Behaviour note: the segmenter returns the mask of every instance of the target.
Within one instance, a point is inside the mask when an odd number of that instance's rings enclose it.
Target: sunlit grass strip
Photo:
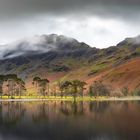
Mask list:
[[[98,99],[94,97],[85,96],[83,97],[79,96],[75,98],[72,96],[62,96],[64,97],[58,96],[2,96],[1,99],[40,99],[55,100],[72,100],[76,99],[78,101],[83,100],[87,101],[85,100],[89,101],[87,100],[93,100]],[[108,97],[99,97],[97,98],[100,99],[104,99]]]
[[[18,100],[24,101],[25,100],[29,101],[32,100],[37,100],[35,101],[39,100],[46,101],[44,100],[49,101],[97,101],[95,100],[100,101],[107,101],[111,100],[109,101],[116,100],[140,100],[140,97],[137,96],[133,97],[135,96],[121,97],[113,97],[101,96],[97,97],[83,96],[85,97],[78,96],[74,98],[73,96],[62,96],[64,97],[58,96],[8,96],[10,97],[6,96],[2,96],[0,99],[1,101],[6,100],[6,101],[9,100],[15,101]]]

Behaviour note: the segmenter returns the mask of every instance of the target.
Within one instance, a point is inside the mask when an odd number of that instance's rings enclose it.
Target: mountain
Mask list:
[[[100,49],[92,48],[84,43],[79,42],[76,40],[72,38],[67,37],[60,35],[52,34],[50,35],[34,36],[36,37],[21,40],[5,46],[5,50],[1,51],[0,56],[0,68],[1,66],[0,72],[1,74],[10,73],[16,73],[24,77],[32,72],[38,72],[40,68],[41,69],[46,69],[49,71],[54,71],[58,72],[63,71],[68,71],[73,68],[81,66],[85,61],[87,57],[92,56],[92,54],[96,54],[99,50]]]
[[[12,57],[23,56],[27,56],[45,53],[52,51],[53,52],[59,51],[62,52],[68,52],[79,48],[80,46],[82,49],[82,45],[84,45],[84,42],[83,44],[78,42],[78,41],[72,38],[66,37],[61,35],[59,36],[55,34],[53,34],[49,35],[35,36],[31,38],[27,38],[22,40],[17,41],[11,44],[0,47],[3,48],[8,48],[5,50],[1,51],[0,55],[1,57],[1,59],[14,58]],[[85,44],[87,47],[89,46]],[[76,46],[78,47],[75,47]]]
[[[130,47],[139,47],[140,43],[140,34],[139,36],[132,38],[127,38],[123,41],[116,45],[119,47],[120,45],[120,47],[124,46],[127,47],[125,46]]]
[[[47,77],[52,83],[59,80],[63,80],[78,79],[86,81],[89,85],[96,80],[100,80],[104,82],[113,85],[116,89],[125,86],[129,86],[130,83],[135,86],[131,86],[129,87],[134,88],[140,84],[139,80],[131,80],[134,79],[140,79],[139,75],[135,76],[131,73],[131,76],[126,78],[129,82],[125,82],[125,74],[120,73],[126,73],[130,74],[129,71],[123,69],[131,69],[136,68],[131,72],[136,73],[138,73],[139,69],[135,67],[138,66],[140,62],[140,36],[132,38],[127,38],[123,41],[114,46],[104,49],[99,49],[91,47],[85,43],[80,42],[75,39],[60,35],[53,34],[49,35],[35,36],[34,37],[21,40],[1,47],[0,58],[0,74],[16,73],[17,74],[31,84],[31,80],[36,74],[43,77]],[[114,79],[115,76],[116,78],[119,74],[119,79]],[[118,72],[119,73],[117,76],[113,74]],[[3,49],[4,47],[8,49]]]

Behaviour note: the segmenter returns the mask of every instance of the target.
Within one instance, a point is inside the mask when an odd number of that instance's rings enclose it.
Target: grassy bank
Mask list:
[[[72,101],[76,100],[74,101],[112,101],[119,100],[117,101],[133,100],[140,100],[140,97],[139,96],[135,96],[119,97],[104,97],[106,96],[94,97],[86,96],[82,97],[78,97],[74,98],[73,96],[68,96],[64,97],[58,96],[20,96],[22,97],[18,96],[14,96],[10,97],[6,96],[2,96],[2,98],[0,98],[0,101],[41,101],[39,100],[46,101],[44,100],[49,101]]]

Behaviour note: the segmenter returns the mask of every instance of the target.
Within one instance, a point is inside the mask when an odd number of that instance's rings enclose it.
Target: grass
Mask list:
[[[20,96],[22,97],[18,96],[12,96],[11,98],[11,95],[8,99],[8,96],[2,96],[2,98],[0,98],[3,102],[4,100],[7,101],[7,100],[11,101],[9,100],[14,101],[19,100],[23,101],[27,100],[25,101],[31,101],[29,100],[34,101],[42,100],[53,101],[74,101],[74,97],[72,96],[62,96],[64,97],[58,96]],[[75,101],[109,101],[122,100],[120,101],[125,100],[140,100],[140,97],[139,96],[135,96],[134,98],[134,96],[128,97],[130,96],[126,97],[109,97],[103,96],[95,97],[85,96],[83,97],[79,96],[75,98]]]
[[[97,64],[93,66],[91,71],[90,71],[88,75],[91,76],[89,75],[93,75],[108,67],[109,65],[105,63],[100,63],[98,64]]]
[[[13,99],[13,100],[16,99],[35,99],[36,101],[36,99],[51,100],[55,100],[70,101],[74,101],[74,98],[73,96],[62,96],[64,97],[58,96],[20,96],[22,97],[18,96],[9,96],[9,99],[8,96],[2,96],[1,100],[2,98],[3,100],[7,99],[5,100],[10,99],[8,100]],[[101,99],[99,100],[106,99],[108,98],[106,97],[100,97],[96,98],[96,97],[85,96],[83,97],[79,96],[75,98],[76,101],[90,101],[95,100],[99,99],[97,100]]]

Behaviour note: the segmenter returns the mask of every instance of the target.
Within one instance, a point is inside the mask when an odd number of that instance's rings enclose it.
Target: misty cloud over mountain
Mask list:
[[[67,37],[60,35],[53,34],[49,35],[35,36],[31,38],[27,38],[22,40],[20,40],[10,44],[1,46],[0,57],[0,59],[3,59],[10,58],[22,55],[26,55],[35,54],[45,53],[51,51],[67,51],[73,47],[74,46],[78,46],[79,42],[76,40],[72,38]]]
[[[115,45],[127,36],[135,36],[139,34],[140,28],[139,24],[140,22],[140,0],[56,0],[0,0],[0,44],[8,44],[21,38],[33,36],[36,34],[40,35],[45,34],[53,34],[51,33],[61,34],[72,37],[77,39],[81,42],[85,42],[92,46],[95,46],[101,48],[105,48],[112,45]]]
[[[82,42],[78,42],[76,39],[65,36],[63,35],[52,34],[48,35],[38,35],[28,38],[23,39],[6,45],[0,46],[1,49],[0,54],[0,59],[6,59],[15,57],[20,56],[27,56],[39,54],[44,54],[48,52],[55,52],[65,54],[71,54],[76,52],[77,51],[79,53],[76,53],[77,56],[81,54],[80,53],[81,49],[83,54],[84,53],[83,49],[86,50],[90,51],[94,50],[98,50],[100,49],[90,47],[90,46]],[[117,47],[122,46],[126,46],[139,47],[140,41],[140,36],[137,36],[133,38],[127,38],[118,44],[117,43]]]

